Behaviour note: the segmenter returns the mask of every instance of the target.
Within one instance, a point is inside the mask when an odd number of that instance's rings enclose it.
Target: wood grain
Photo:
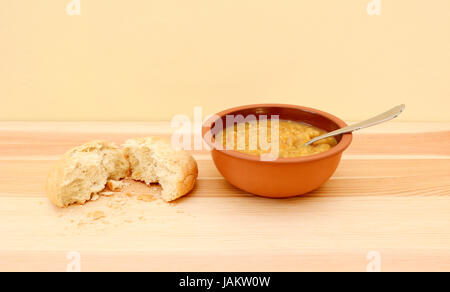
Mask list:
[[[70,250],[81,253],[83,271],[278,271],[365,271],[369,262],[366,257],[371,250],[381,253],[382,271],[450,271],[450,123],[392,123],[384,125],[381,130],[358,133],[335,174],[323,187],[305,196],[282,200],[273,200],[256,197],[236,189],[223,179],[215,168],[206,151],[195,151],[200,171],[198,184],[192,193],[171,206],[147,203],[149,220],[122,225],[104,230],[81,230],[77,233],[67,232],[66,222],[60,218],[61,211],[50,204],[44,195],[44,185],[48,170],[69,147],[94,139],[105,139],[120,143],[131,137],[150,135],[170,136],[171,130],[169,123],[42,123],[0,122],[0,252],[0,271],[65,271],[69,260],[65,257]],[[95,207],[96,201],[86,207]]]

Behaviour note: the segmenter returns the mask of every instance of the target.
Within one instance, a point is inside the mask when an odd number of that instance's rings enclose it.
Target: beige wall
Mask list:
[[[401,119],[415,121],[450,121],[450,0],[382,0],[381,16],[368,16],[366,6],[371,0],[187,0],[81,0],[81,16],[67,16],[65,6],[71,0],[1,0],[0,8],[0,120],[147,120],[170,119],[174,114],[191,113],[194,106],[201,105],[208,114],[235,105],[267,102],[294,103],[323,109],[349,120],[364,118],[400,103],[406,103],[409,107]]]

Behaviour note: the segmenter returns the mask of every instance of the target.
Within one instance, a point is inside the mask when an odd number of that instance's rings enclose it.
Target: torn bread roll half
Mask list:
[[[48,177],[46,189],[49,198],[57,207],[66,207],[72,204],[83,204],[97,194],[104,190],[109,179],[118,180],[126,177],[129,173],[129,164],[124,155],[123,151],[118,147],[112,143],[101,141],[94,141],[74,148],[67,152],[57,164],[52,169]]]
[[[131,170],[131,178],[135,180],[142,181],[147,184],[156,183],[160,183],[162,190],[162,198],[166,201],[172,201],[185,195],[190,192],[193,188],[198,175],[198,167],[196,161],[190,154],[183,150],[178,150],[174,149],[169,141],[163,138],[157,137],[150,137],[146,138],[140,138],[127,140],[123,146],[125,155],[130,164]]]

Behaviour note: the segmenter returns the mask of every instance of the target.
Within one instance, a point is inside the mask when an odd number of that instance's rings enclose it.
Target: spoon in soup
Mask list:
[[[312,139],[304,145],[310,145],[318,141],[326,138],[335,136],[355,131],[389,121],[399,116],[404,110],[406,106],[404,104],[397,106],[388,111],[367,120],[345,127],[325,134]]]

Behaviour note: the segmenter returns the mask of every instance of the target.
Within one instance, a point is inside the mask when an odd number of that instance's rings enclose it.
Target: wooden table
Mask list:
[[[346,151],[341,164],[332,179],[316,192],[297,198],[278,200],[255,197],[234,188],[221,177],[206,151],[193,152],[199,163],[200,177],[193,193],[170,207],[163,203],[145,202],[147,209],[140,209],[146,219],[103,229],[87,228],[72,233],[67,224],[68,214],[52,206],[45,197],[44,188],[47,173],[54,162],[71,147],[93,139],[106,139],[120,144],[130,137],[153,135],[169,136],[172,130],[169,123],[44,123],[0,122],[0,271],[66,271],[76,254],[80,256],[80,266],[83,271],[307,271],[365,271],[372,268],[388,271],[450,271],[450,123],[389,123],[355,134],[352,146]],[[88,203],[91,209],[97,202]],[[126,210],[131,215],[134,209]]]

